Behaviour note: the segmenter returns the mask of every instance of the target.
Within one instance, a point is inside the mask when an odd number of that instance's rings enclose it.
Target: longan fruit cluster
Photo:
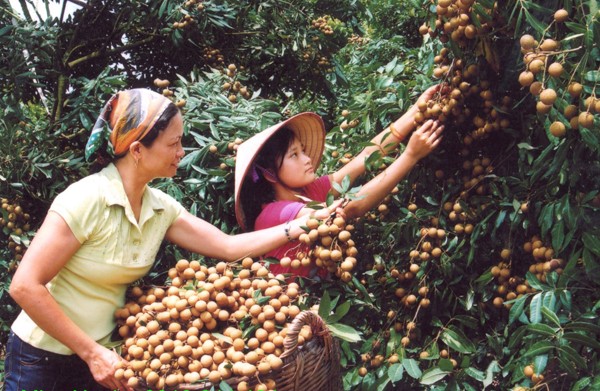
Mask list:
[[[331,16],[327,15],[326,15],[318,17],[311,22],[311,26],[326,35],[331,35],[335,32],[334,31],[330,24],[332,20]]]
[[[182,16],[180,20],[173,22],[172,27],[174,29],[185,29],[191,27],[197,23],[197,20],[188,12],[193,11],[202,12],[205,6],[201,0],[186,0],[183,4]]]
[[[358,118],[348,119],[351,113],[349,110],[344,109],[343,111],[342,109],[341,115],[344,119],[342,121],[340,125],[340,129],[343,131],[357,127],[360,123],[360,121]]]
[[[433,226],[435,227],[423,227],[420,231],[420,240],[417,245],[417,247],[409,253],[410,258],[412,262],[416,261],[425,262],[431,259],[436,259],[440,258],[443,252],[441,247],[446,237],[446,230]]]
[[[501,253],[502,260],[496,265],[492,267],[490,271],[497,285],[496,290],[496,295],[492,300],[493,306],[497,308],[505,308],[510,309],[511,304],[505,304],[505,301],[510,301],[522,296],[523,294],[530,293],[534,291],[526,280],[518,276],[513,276],[510,263],[509,264],[510,254],[510,250],[504,248]]]
[[[552,271],[556,271],[559,275],[563,272],[564,260],[559,258],[555,258],[555,253],[551,245],[544,244],[542,240],[535,234],[530,240],[524,243],[523,248],[526,253],[530,253],[533,257],[535,263],[529,266],[529,271],[537,277],[540,281],[545,282],[547,274],[551,273]]]
[[[322,71],[329,72],[333,71],[332,65],[330,60],[327,56],[320,54],[322,53],[311,45],[307,45],[305,49],[302,51],[301,60],[305,63],[310,67],[312,67],[312,74],[318,74]],[[319,36],[315,36],[312,40],[318,40]]]
[[[162,95],[172,100],[173,101],[174,92],[170,89],[168,88],[170,84],[170,81],[165,79],[155,78],[153,82],[154,85],[159,88],[163,90],[161,90]],[[186,103],[186,99],[180,99],[174,102],[175,105],[180,108],[184,107]]]
[[[539,42],[531,35],[525,34],[519,39],[525,68],[519,75],[519,83],[524,87],[528,87],[531,94],[537,97],[536,110],[539,114],[548,114],[555,105],[558,95],[555,89],[547,86],[549,77],[553,79],[554,83],[560,86],[566,72],[559,58],[566,51],[560,49],[560,41],[552,38],[546,38]],[[571,129],[577,129],[581,126],[592,129],[596,113],[600,113],[600,101],[594,94],[582,99],[583,86],[579,82],[571,80],[566,89],[573,102],[564,108],[563,113]],[[564,137],[567,131],[567,125],[557,118],[549,127],[550,133],[556,137]],[[567,10],[562,9],[555,12],[554,21],[560,24],[569,18]],[[582,102],[584,107],[580,108]]]
[[[206,63],[210,64],[214,64],[218,66],[223,66],[225,62],[225,57],[221,54],[220,49],[215,48],[211,47],[204,47],[203,50],[202,57]]]
[[[202,0],[188,0],[184,2],[184,7],[189,9],[195,7],[198,11],[202,11],[204,9],[204,5],[202,2]]]
[[[443,79],[449,91],[446,95],[439,94],[429,101],[418,101],[417,106],[419,110],[415,115],[414,119],[417,126],[430,118],[445,123],[451,121],[456,124],[465,124],[471,118],[472,131],[462,140],[467,147],[475,140],[486,139],[492,132],[509,127],[510,122],[505,116],[501,115],[501,111],[508,111],[511,100],[507,95],[498,100],[491,90],[491,83],[487,80],[480,80],[480,69],[477,63],[466,64],[461,58],[449,59],[449,49],[443,47],[439,53],[434,59],[437,65],[433,72],[434,78]],[[476,102],[465,103],[470,97],[472,101],[476,98]]]
[[[529,364],[524,367],[523,372],[524,375],[531,380],[533,384],[537,384],[542,382],[545,378],[543,374],[539,373],[539,374],[535,372],[535,368],[533,364]]]
[[[494,168],[489,157],[482,156],[484,157],[464,161],[462,168],[465,173],[462,177],[463,187],[463,193],[461,193],[462,198],[468,198],[468,195],[473,191],[478,195],[485,195],[488,191],[486,184],[484,182],[485,176],[493,172]]]
[[[283,284],[283,276],[275,276],[264,266],[250,258],[246,258],[242,260],[242,267],[236,274],[230,265],[222,262],[212,267],[203,266],[197,261],[180,260],[168,273],[170,283],[165,287],[133,287],[130,291],[130,300],[115,313],[120,335],[123,339],[122,354],[129,364],[117,370],[115,377],[126,380],[131,387],[147,387],[160,389],[203,380],[216,385],[221,381],[237,376],[246,381],[239,383],[237,389],[242,390],[249,385],[269,385],[264,389],[275,390],[275,385],[270,373],[283,367],[283,362],[279,357],[284,351],[283,345],[288,323],[301,312],[294,302],[299,296],[299,287],[296,283]],[[298,339],[299,345],[311,339],[312,335],[309,328],[303,328]]]
[[[308,266],[312,264],[326,269],[333,275],[345,282],[351,281],[352,277],[351,273],[357,263],[356,257],[358,252],[354,242],[351,238],[354,227],[352,224],[347,224],[344,218],[339,215],[333,218],[323,221],[312,218],[307,221],[308,232],[301,234],[298,240],[304,245],[296,254],[295,258],[285,257],[280,260],[280,264],[284,267],[289,267],[296,269],[302,266]]]
[[[441,42],[445,43],[451,40],[457,43],[461,46],[465,46],[469,40],[475,39],[477,35],[484,34],[490,32],[494,22],[494,18],[481,17],[478,12],[472,12],[472,6],[475,0],[437,0],[436,9],[437,18],[435,22],[435,28],[433,29],[425,23],[419,27],[419,31],[422,36],[428,34],[434,37],[438,35]],[[494,4],[494,9],[489,10],[485,10],[488,15],[492,15],[496,7]],[[473,15],[477,20],[472,19]]]
[[[444,203],[443,209],[448,215],[449,220],[456,223],[454,227],[454,232],[459,235],[463,234],[470,235],[474,229],[474,225],[469,221],[473,221],[475,217],[473,212],[470,210],[465,210],[462,203],[458,201],[454,202],[449,201]]]
[[[222,86],[222,90],[227,94],[228,100],[232,103],[236,103],[238,100],[238,95],[242,96],[245,99],[250,99],[252,95],[247,86],[244,86],[239,80],[235,80],[238,71],[238,67],[234,64],[230,64],[224,69],[224,73],[232,80],[225,82]]]
[[[371,40],[367,37],[365,37],[354,34],[352,34],[348,39],[348,44],[353,44],[357,46],[357,49],[360,49],[360,47],[368,43]]]
[[[7,246],[14,258],[14,262],[9,265],[9,270],[13,272],[16,268],[18,263],[22,258],[26,250],[25,244],[20,240],[15,240],[15,236],[20,238],[28,232],[29,232],[31,228],[29,223],[30,217],[29,213],[25,213],[21,205],[16,201],[12,201],[6,198],[1,198],[1,204],[2,208],[0,216],[0,226],[4,234],[8,235],[8,241]]]
[[[390,210],[389,206],[392,201],[392,195],[399,193],[398,187],[394,187],[391,192],[391,193],[387,195],[377,207],[377,208],[372,211],[365,213],[365,218],[369,221],[382,220],[389,214]]]

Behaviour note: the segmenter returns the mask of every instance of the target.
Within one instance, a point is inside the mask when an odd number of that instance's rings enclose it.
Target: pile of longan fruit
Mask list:
[[[29,224],[30,217],[29,213],[25,213],[21,205],[15,201],[14,202],[6,198],[1,198],[1,204],[2,208],[0,216],[0,226],[5,234],[8,236],[8,242],[7,246],[13,255],[14,259],[9,266],[9,270],[12,271],[16,270],[18,263],[22,258],[26,250],[26,247],[23,242],[14,240],[14,236],[20,238],[25,234],[31,230],[30,223]]]
[[[554,83],[560,86],[565,72],[563,65],[557,57],[564,54],[560,47],[560,41],[550,38],[546,38],[539,42],[532,35],[526,34],[520,38],[520,44],[525,70],[520,73],[518,81],[524,87],[528,87],[531,94],[537,97],[536,110],[539,114],[548,114],[555,105],[558,95],[557,91],[553,88],[548,86],[549,77],[553,79]],[[600,100],[593,94],[582,100],[583,85],[576,81],[570,80],[567,86],[567,91],[573,103],[566,105],[563,110],[563,114],[571,129],[578,129],[579,127],[592,128],[594,123],[595,113],[600,113]],[[564,137],[567,131],[567,125],[558,119],[551,123],[549,130],[554,137]],[[563,23],[568,19],[569,15],[565,9],[555,11],[554,18],[554,23]],[[582,102],[584,106],[580,108]]]
[[[296,269],[302,266],[315,265],[320,268],[324,268],[344,282],[348,282],[352,280],[352,271],[355,267],[357,263],[356,257],[358,252],[354,242],[351,238],[354,227],[352,224],[347,224],[344,218],[339,215],[324,221],[313,218],[309,219],[306,224],[308,231],[300,235],[299,240],[302,245],[293,259],[289,257],[285,257],[280,260],[280,264],[284,267],[289,267]]]
[[[180,260],[168,273],[170,283],[163,287],[134,287],[129,291],[127,304],[114,313],[119,327],[118,332],[123,339],[122,356],[129,362],[118,369],[115,374],[117,378],[126,380],[132,388],[146,387],[157,389],[201,382],[217,385],[223,380],[238,381],[237,391],[277,389],[273,373],[283,367],[283,360],[279,357],[284,351],[284,342],[288,325],[301,311],[295,303],[299,296],[299,286],[295,283],[285,284],[283,276],[274,276],[264,265],[246,257],[238,270],[223,261],[209,268],[196,261]],[[313,338],[310,327],[304,326],[298,338],[299,346]]]

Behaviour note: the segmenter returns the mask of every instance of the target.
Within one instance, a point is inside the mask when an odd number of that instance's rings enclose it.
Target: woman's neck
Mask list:
[[[124,157],[115,162],[115,165],[121,177],[124,189],[132,209],[137,219],[139,219],[139,215],[141,210],[142,200],[145,189],[148,182],[144,175],[141,175],[135,164],[129,161],[128,157]]]

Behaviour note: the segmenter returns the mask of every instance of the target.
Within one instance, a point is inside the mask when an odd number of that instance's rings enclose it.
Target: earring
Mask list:
[[[138,165],[139,159],[134,159],[136,170],[138,167]]]

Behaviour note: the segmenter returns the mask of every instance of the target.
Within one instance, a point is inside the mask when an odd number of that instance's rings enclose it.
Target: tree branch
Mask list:
[[[157,36],[149,36],[143,40],[110,50],[101,50],[95,51],[89,54],[67,63],[67,66],[72,69],[80,64],[92,59],[105,55],[109,56],[126,51],[127,50],[152,42]]]

